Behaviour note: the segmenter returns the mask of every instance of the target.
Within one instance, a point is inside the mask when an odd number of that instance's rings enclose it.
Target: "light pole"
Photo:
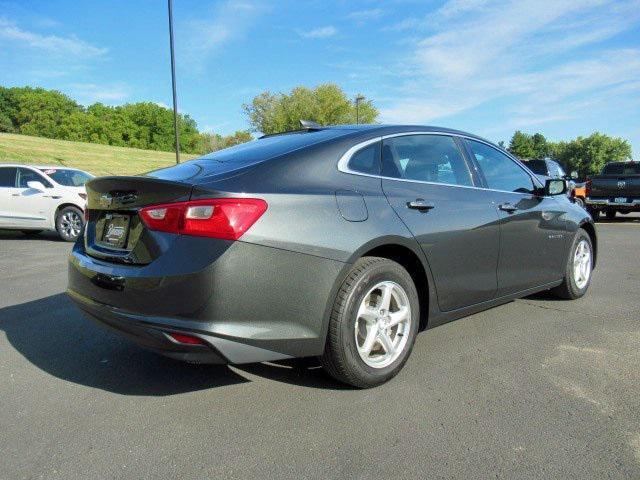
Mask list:
[[[175,64],[174,46],[173,25],[173,15],[172,0],[168,0],[169,31],[170,41],[171,70],[172,80],[173,105],[174,123],[176,158],[176,164],[180,163],[180,154],[178,120],[176,87]]]
[[[356,109],[356,124],[359,124],[359,108],[360,102],[364,100],[366,98],[360,94],[355,97]]]

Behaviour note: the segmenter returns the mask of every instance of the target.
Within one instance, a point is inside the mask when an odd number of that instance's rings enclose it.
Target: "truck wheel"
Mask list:
[[[587,207],[587,212],[590,214],[594,221],[598,222],[600,215],[600,211],[596,209],[589,207]]]
[[[606,217],[608,220],[612,220],[615,219],[616,215],[616,211],[614,210],[607,210],[605,213]]]

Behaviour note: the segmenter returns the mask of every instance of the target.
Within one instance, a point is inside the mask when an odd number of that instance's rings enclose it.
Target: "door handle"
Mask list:
[[[436,206],[432,203],[419,198],[413,201],[407,203],[407,207],[411,209],[414,209],[422,211],[427,211],[432,209]]]
[[[13,193],[12,196],[17,197],[22,195],[18,193]]]
[[[511,213],[515,212],[519,208],[514,205],[510,203],[505,203],[500,205],[499,204],[499,209],[506,212]]]

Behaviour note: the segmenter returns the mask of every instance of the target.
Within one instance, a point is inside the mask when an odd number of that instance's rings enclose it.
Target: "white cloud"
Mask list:
[[[430,33],[414,43],[413,53],[396,66],[395,71],[411,72],[397,89],[399,99],[381,110],[382,121],[424,123],[465,112],[487,102],[502,100],[504,113],[512,120],[530,124],[540,121],[557,121],[577,117],[594,105],[578,101],[580,96],[606,97],[640,77],[640,49],[592,49],[588,52],[581,47],[594,45],[632,28],[640,19],[640,2],[636,0],[558,0],[543,3],[538,0],[450,0],[430,16]]]
[[[22,29],[13,22],[4,17],[0,17],[0,44],[5,43],[9,43],[15,48],[26,48],[49,54],[64,57],[84,58],[101,56],[107,53],[107,49],[95,46],[74,36],[63,37],[55,35],[44,35],[34,32]]]
[[[98,102],[109,104],[118,104],[130,96],[130,88],[123,84],[111,85],[101,85],[90,83],[75,83],[68,86],[71,96],[79,101],[79,103],[86,105]]]
[[[258,2],[251,0],[239,1],[227,0],[227,1],[219,3],[208,18],[191,19],[186,21],[183,25],[186,33],[180,41],[176,40],[176,47],[187,65],[191,68],[201,69],[208,59],[217,53],[225,46],[234,41],[243,38],[265,9]]]
[[[326,26],[320,27],[309,31],[301,32],[303,31],[298,32],[301,37],[318,39],[331,37],[337,34],[337,29],[333,26]]]
[[[369,21],[375,20],[382,17],[384,15],[384,11],[379,8],[370,9],[357,11],[352,12],[346,16],[347,19],[355,21],[361,25]]]

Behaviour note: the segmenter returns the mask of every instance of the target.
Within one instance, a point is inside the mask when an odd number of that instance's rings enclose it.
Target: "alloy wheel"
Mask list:
[[[583,289],[587,284],[590,278],[592,265],[591,256],[591,248],[588,242],[583,238],[577,245],[575,250],[573,264],[574,281],[579,289]]]
[[[75,238],[80,234],[82,227],[83,220],[78,213],[74,211],[66,211],[62,216],[60,222],[61,231],[65,237],[70,239]]]
[[[407,344],[411,323],[411,310],[407,293],[399,284],[389,281],[379,283],[369,290],[362,301],[357,314],[355,329],[355,337],[357,349],[361,359],[369,366],[373,368],[383,368],[389,366],[401,355]]]

